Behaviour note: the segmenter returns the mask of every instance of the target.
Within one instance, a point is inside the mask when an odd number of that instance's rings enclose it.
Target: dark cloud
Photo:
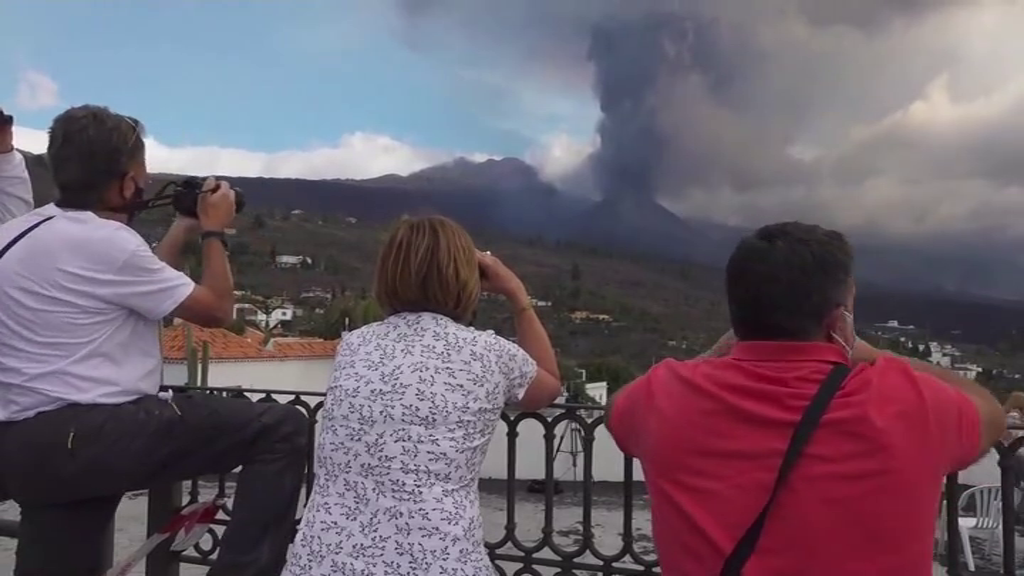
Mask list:
[[[1024,69],[1015,63],[1024,43],[1018,31],[1024,24],[1024,6],[1001,0],[397,0],[408,36],[436,49],[456,49],[495,64],[518,81],[581,91],[591,88],[601,109],[600,146],[584,165],[596,178],[572,180],[592,182],[607,196],[630,194],[656,198],[681,212],[739,223],[753,223],[779,217],[809,217],[836,225],[902,235],[929,235],[974,232],[1024,238],[1023,154]]]

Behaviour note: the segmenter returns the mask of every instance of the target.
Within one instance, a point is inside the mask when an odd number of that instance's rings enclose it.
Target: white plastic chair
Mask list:
[[[985,485],[969,489],[960,496],[957,507],[959,511],[958,520],[958,529],[960,536],[962,548],[969,572],[975,571],[975,564],[969,538],[970,532],[981,532],[986,534],[986,555],[991,555],[994,545],[1002,546],[1002,510],[1001,487],[997,485]],[[940,545],[945,543],[945,501],[943,501],[943,511],[941,515],[939,527]],[[974,515],[965,514],[964,509],[972,499],[974,503]],[[1015,489],[1014,495],[1015,505],[1020,496]]]

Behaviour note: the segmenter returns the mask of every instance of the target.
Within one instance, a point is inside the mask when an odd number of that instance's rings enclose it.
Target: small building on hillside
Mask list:
[[[312,260],[308,257],[299,255],[277,255],[275,258],[275,267],[280,268],[300,268],[304,266],[308,266],[312,264]]]
[[[973,363],[963,363],[961,364],[955,364],[952,368],[954,372],[965,378],[975,380],[982,370],[981,367]]]
[[[575,323],[589,322],[602,323],[610,323],[615,320],[610,315],[590,312],[591,311],[580,310],[569,313],[569,318]]]
[[[287,328],[296,318],[302,314],[302,310],[290,304],[285,304],[266,311],[250,303],[241,302],[234,305],[234,317],[256,325],[265,330],[270,331],[280,327]]]
[[[201,358],[204,341],[209,343],[208,385],[214,387],[236,387],[242,389],[276,389],[300,392],[324,392],[330,380],[335,353],[340,340],[331,341],[308,338],[271,338],[267,344],[263,344],[265,337],[257,331],[249,330],[243,337],[224,329],[209,329],[183,322],[178,322],[162,330],[163,382],[168,385],[180,385],[188,383],[188,341],[190,332],[196,356]]]

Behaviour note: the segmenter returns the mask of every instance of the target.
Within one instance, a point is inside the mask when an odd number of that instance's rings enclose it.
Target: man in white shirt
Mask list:
[[[33,199],[31,182],[24,158],[21,153],[14,148],[13,135],[14,118],[0,109],[0,224],[4,223],[27,213],[33,209]]]
[[[226,183],[209,179],[199,202],[198,221],[178,217],[154,252],[127,223],[148,179],[142,127],[138,121],[97,106],[79,106],[60,114],[52,124],[47,154],[59,195],[58,200],[0,226],[0,437],[0,494],[14,499],[22,510],[14,576],[98,576],[103,570],[103,537],[124,492],[209,474],[225,473],[243,465],[233,503],[232,521],[223,536],[217,562],[209,571],[210,576],[265,576],[279,574],[292,533],[306,455],[307,419],[296,409],[287,405],[255,403],[200,393],[159,397],[162,367],[158,324],[169,314],[203,326],[223,326],[232,319],[233,283],[223,235],[234,219],[234,193]],[[174,268],[184,243],[202,231],[203,276],[199,285]]]

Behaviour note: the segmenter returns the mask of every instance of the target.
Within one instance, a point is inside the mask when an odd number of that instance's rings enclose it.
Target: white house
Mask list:
[[[244,389],[280,389],[301,392],[324,392],[332,374],[334,356],[339,342],[302,338],[273,338],[264,346],[265,335],[252,329],[244,337],[223,329],[207,329],[183,322],[179,322],[162,330],[163,361],[163,382],[168,385],[180,385],[188,382],[188,362],[187,339],[190,332],[197,359],[201,358],[204,341],[209,343],[208,385],[214,387],[236,387]]]
[[[260,327],[265,330],[271,330],[283,322],[291,322],[297,317],[301,315],[301,309],[296,308],[290,304],[277,307],[267,313],[250,303],[236,303],[234,306],[234,318],[240,319],[257,324]]]
[[[311,265],[312,261],[309,257],[297,255],[277,255],[275,258],[275,267],[280,268],[298,268],[307,265]]]
[[[606,405],[608,400],[608,389],[607,382],[603,381],[599,382],[592,382],[583,384],[583,391],[591,398],[601,405]],[[564,394],[555,402],[560,403],[565,403],[567,400],[567,394]]]
[[[876,327],[885,329],[908,330],[912,330],[916,328],[912,325],[901,325],[898,320],[890,320],[884,323],[875,324]]]
[[[962,376],[969,379],[975,379],[982,370],[981,366],[971,363],[966,363],[962,364],[957,364],[952,367],[953,371]]]
[[[318,287],[312,287],[300,292],[299,299],[327,299],[331,298],[331,291]]]

